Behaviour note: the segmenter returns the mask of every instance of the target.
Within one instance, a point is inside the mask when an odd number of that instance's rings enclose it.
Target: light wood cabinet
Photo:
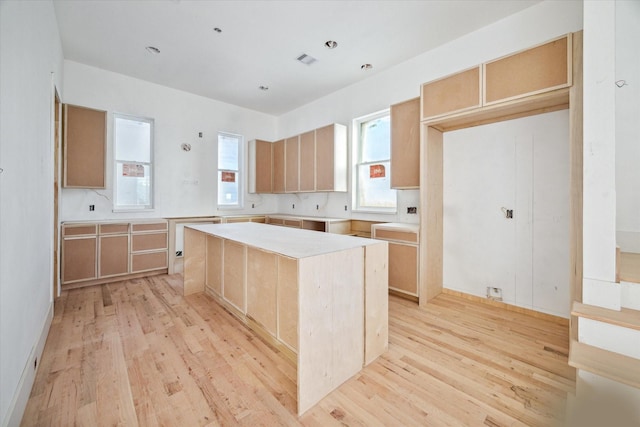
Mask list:
[[[249,142],[249,170],[250,174],[249,181],[249,193],[273,193],[273,145],[270,141],[257,140],[253,140]]]
[[[222,262],[212,262],[206,264],[206,271],[205,284],[207,288],[212,290],[216,295],[221,296],[222,294]],[[223,239],[210,235],[206,235],[206,254],[207,258],[221,260],[223,256]]]
[[[348,169],[347,160],[347,131],[346,126],[338,124],[333,124],[315,130],[316,142],[316,191],[330,191],[343,192],[347,191],[347,173]]]
[[[285,193],[285,140],[280,140],[273,143],[273,193]]]
[[[300,135],[299,138],[299,190],[302,192],[312,192],[316,190],[315,179],[315,173],[316,169],[315,160],[315,131],[311,131]]]
[[[278,256],[278,281],[277,304],[278,332],[277,338],[293,350],[297,352],[298,346],[298,264],[296,259],[283,256]]]
[[[391,127],[391,187],[398,189],[406,189],[419,188],[420,174],[420,98],[415,98],[404,102],[392,105],[390,109]]]
[[[243,314],[246,314],[246,293],[245,282],[246,260],[246,246],[226,239],[223,244],[223,297]]]
[[[167,272],[167,222],[162,220],[119,223],[65,223],[62,227],[62,288],[78,287],[109,282],[115,277],[123,277],[135,275]]]
[[[481,92],[482,88],[481,81],[481,67],[479,66],[440,79],[423,84],[421,88],[421,120],[425,120],[431,118],[475,108],[480,107],[482,100]]]
[[[418,278],[419,264],[419,226],[411,224],[387,223],[371,225],[372,235],[373,239],[385,240],[389,242],[388,255],[389,259],[388,278],[388,283],[389,289],[396,291],[404,295],[408,295],[414,297],[419,297],[419,282]]]
[[[63,142],[63,187],[70,188],[105,188],[106,182],[105,178],[106,138],[106,111],[96,110],[83,107],[65,104],[64,109]]]
[[[299,140],[298,136],[285,139],[285,192],[297,192],[300,190],[299,181]]]
[[[570,86],[572,78],[571,55],[572,36],[568,35],[546,43],[484,64],[485,89],[484,94],[484,105],[489,105],[510,100]]]
[[[275,337],[277,334],[277,307],[278,261],[278,256],[273,253],[260,250],[252,247],[247,247],[247,276],[246,280],[247,292],[247,315],[257,322],[270,334]]]

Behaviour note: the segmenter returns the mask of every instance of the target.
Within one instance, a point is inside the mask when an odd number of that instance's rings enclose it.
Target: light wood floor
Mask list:
[[[162,276],[65,291],[56,304],[55,316],[22,425],[27,426],[163,426],[234,425],[257,426],[297,425],[316,426],[503,426],[559,424],[567,393],[575,390],[575,371],[567,365],[568,327],[444,294],[438,297],[423,311],[414,303],[390,297],[390,343],[388,352],[299,418],[295,414],[295,367],[265,344],[204,294],[182,297],[180,293],[181,275]]]

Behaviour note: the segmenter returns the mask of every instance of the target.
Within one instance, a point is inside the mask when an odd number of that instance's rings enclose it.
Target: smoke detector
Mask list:
[[[306,65],[310,65],[317,61],[317,59],[309,55],[303,53],[303,54],[296,58],[298,61]]]

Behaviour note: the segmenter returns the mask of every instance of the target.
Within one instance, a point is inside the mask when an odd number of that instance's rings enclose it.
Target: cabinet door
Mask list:
[[[106,112],[82,107],[64,104],[64,127],[63,146],[64,152],[63,187],[78,188],[105,188]]]
[[[399,104],[392,105],[390,110],[391,124],[391,187],[401,189],[418,188],[420,175],[420,99],[416,98]]]
[[[88,236],[84,237],[71,239],[63,239],[62,246],[62,282],[67,283],[97,278],[97,236]]]
[[[224,250],[223,254],[224,259],[223,266],[223,298],[234,306],[244,314],[246,314],[246,295],[245,286],[246,256],[246,246],[228,240],[224,240]]]
[[[421,90],[422,110],[421,119],[423,120],[455,112],[462,111],[481,106],[481,77],[480,66],[434,81],[423,84]]]
[[[251,317],[266,329],[271,335],[276,336],[277,331],[276,326],[277,321],[276,316],[276,300],[278,273],[277,255],[273,253],[249,247],[247,250],[247,315]]]
[[[285,193],[285,144],[284,140],[280,140],[273,143],[273,193]]]
[[[564,37],[524,51],[485,64],[485,104],[495,103],[569,86],[571,85],[571,36]]]
[[[99,261],[99,277],[105,277],[126,274],[129,272],[129,255],[128,251],[129,245],[129,234],[122,235],[108,235],[99,237],[100,250]]]
[[[347,152],[346,127],[338,124],[333,124],[316,130],[316,191],[347,191]]]
[[[299,146],[300,151],[299,172],[299,177],[300,191],[309,192],[315,191],[315,131],[311,131],[300,135]]]
[[[271,142],[259,140],[250,141],[250,173],[252,174],[249,193],[271,193],[272,191],[273,149],[273,145]]]
[[[297,351],[298,345],[298,313],[299,309],[298,298],[298,262],[294,259],[282,256],[278,256],[278,286],[277,295],[278,317],[278,339],[286,344],[292,349]]]
[[[298,136],[285,139],[285,192],[296,192],[300,190],[299,183],[299,138]]]
[[[388,246],[389,256],[389,287],[414,296],[418,296],[418,247],[416,246],[393,243],[390,242]]]
[[[213,290],[216,294],[221,295],[222,291],[223,251],[223,239],[210,235],[206,235],[206,272],[205,283],[207,287]]]

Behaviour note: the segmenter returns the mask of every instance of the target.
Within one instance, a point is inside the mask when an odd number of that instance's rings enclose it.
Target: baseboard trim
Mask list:
[[[478,302],[496,307],[499,307],[511,311],[526,314],[536,318],[550,321],[564,326],[569,327],[570,319],[541,312],[530,309],[509,304],[502,302],[489,299],[449,289],[443,288],[442,293],[456,296],[476,302]]]
[[[19,427],[31,392],[39,365],[34,369],[33,367],[36,359],[40,361],[52,322],[54,313],[54,304],[52,300],[49,307],[43,327],[38,338],[27,360],[19,381],[16,393],[14,395],[2,424],[3,427]]]

